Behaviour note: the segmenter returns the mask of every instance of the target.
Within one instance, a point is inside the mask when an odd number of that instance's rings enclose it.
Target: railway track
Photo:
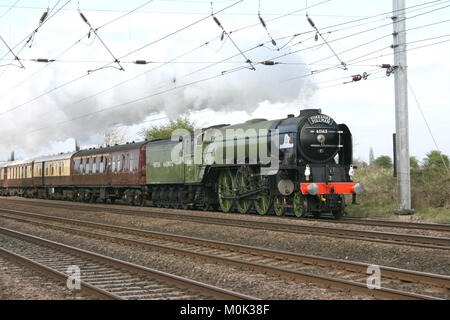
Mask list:
[[[309,281],[320,285],[372,296],[381,299],[414,299],[447,298],[450,287],[450,277],[395,268],[385,267],[379,267],[384,283],[395,289],[383,288],[376,290],[369,290],[366,284],[368,264],[314,256],[241,245],[163,233],[79,220],[63,218],[21,211],[10,210],[7,215],[1,215],[2,218],[7,218],[48,228],[128,245],[201,259],[216,263],[220,263],[302,281]],[[435,296],[429,296],[427,292],[433,292]],[[110,233],[99,233],[98,230],[106,231]],[[47,221],[57,223],[51,225]],[[72,228],[74,226],[83,228]],[[119,232],[122,236],[117,236]]]
[[[333,223],[337,223],[352,224],[372,226],[386,227],[407,229],[411,229],[433,231],[437,231],[446,232],[450,233],[450,224],[446,224],[444,223],[440,224],[436,223],[422,223],[416,222],[398,221],[378,219],[364,218],[355,218],[345,217],[341,220],[334,220]]]
[[[206,284],[109,257],[13,230],[5,228],[0,228],[0,241],[1,245],[0,254],[27,266],[37,269],[62,281],[66,282],[68,277],[66,273],[68,266],[75,265],[81,270],[80,287],[88,293],[102,299],[222,299],[226,300],[245,299],[253,299],[255,298]]]
[[[91,205],[67,203],[53,203],[38,201],[20,201],[29,204],[33,203],[45,207],[82,210],[85,211],[103,212],[145,216],[173,220],[238,227],[303,234],[317,235],[328,237],[359,240],[389,244],[402,245],[436,249],[450,250],[450,238],[446,237],[440,237],[426,236],[414,234],[349,229],[333,227],[293,224],[282,222],[277,222],[259,221],[251,219],[240,219],[229,217],[226,218],[215,216],[178,212],[166,210],[139,210],[128,208],[99,205]]]
[[[340,220],[336,220],[331,217],[322,217],[317,219],[309,218],[300,218],[289,216],[285,216],[284,219],[298,221],[315,221],[336,224],[350,224],[371,226],[419,230],[430,231],[436,231],[450,233],[450,223],[411,222],[405,221],[399,221],[383,219],[368,218],[360,217],[345,217]],[[67,207],[76,208],[82,207],[83,208],[90,206],[82,203],[61,202],[57,200],[51,203],[41,201],[16,198],[12,199],[13,198],[0,197],[0,201],[13,201],[25,203],[33,203],[45,206],[49,205],[63,208]],[[95,207],[111,211],[123,210],[123,208],[116,208],[111,205],[97,204],[91,204]],[[144,212],[141,210],[134,210],[130,207],[128,207],[124,210],[130,210],[135,212],[138,214]],[[198,213],[198,210],[183,210],[186,212]],[[231,215],[248,216],[240,213],[234,213]],[[275,220],[281,217],[276,217],[272,216]],[[152,207],[146,206],[146,208],[152,209]],[[271,216],[265,216],[265,218],[270,218]],[[259,217],[256,215],[251,215],[254,217]]]

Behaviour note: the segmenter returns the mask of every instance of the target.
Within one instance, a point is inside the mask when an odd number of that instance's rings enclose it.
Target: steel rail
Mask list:
[[[187,245],[193,245],[202,247],[198,251],[190,249],[183,249],[178,246],[171,246],[140,241],[126,238],[59,226],[23,219],[16,217],[2,216],[24,222],[33,223],[48,228],[52,228],[91,237],[103,239],[114,242],[121,242],[132,246],[143,247],[203,259],[217,263],[218,262],[239,267],[287,277],[291,279],[300,279],[310,281],[327,286],[364,293],[375,297],[396,299],[401,298],[417,298],[421,299],[427,296],[406,293],[406,292],[384,288],[375,292],[360,283],[354,282],[350,283],[346,282],[337,283],[337,279],[276,267],[271,267],[266,261],[263,266],[259,263],[243,261],[235,258],[217,256],[216,254],[210,255],[207,251],[213,249],[218,249],[259,256],[263,258],[306,264],[319,265],[324,265],[359,273],[364,275],[370,264],[301,254],[216,241],[137,229],[105,224],[101,224],[88,221],[63,218],[15,211],[15,214],[29,218],[39,219],[111,231],[142,236],[148,238],[170,241]],[[431,284],[448,292],[450,285],[450,277],[446,276],[388,267],[380,266],[380,270],[384,277],[404,281],[410,281]],[[360,286],[356,288],[353,283]]]
[[[100,205],[81,205],[32,201],[46,207],[69,208],[92,211],[100,211],[111,213],[148,216],[165,219],[174,220],[188,221],[200,223],[239,227],[292,233],[316,235],[336,238],[362,240],[366,241],[400,245],[413,246],[434,249],[450,250],[450,238],[446,237],[436,237],[413,234],[386,232],[366,230],[359,230],[330,227],[293,224],[282,222],[276,222],[260,221],[245,219],[238,219],[208,216],[196,214],[169,211],[141,210],[134,210],[127,208],[107,207]]]
[[[113,267],[122,269],[129,273],[139,274],[143,275],[147,278],[154,279],[166,283],[170,286],[173,286],[181,290],[187,290],[192,293],[198,293],[207,298],[211,297],[215,299],[226,300],[244,299],[249,300],[254,300],[256,298],[200,282],[142,266],[103,255],[53,241],[6,228],[0,227],[0,232],[7,235],[30,242],[38,244],[43,246],[70,253],[70,254],[98,261],[102,264],[107,264]]]
[[[57,270],[44,265],[40,263],[27,258],[23,256],[8,250],[0,247],[0,255],[12,261],[14,261],[25,266],[33,269],[39,272],[47,275],[57,280],[65,283],[68,277],[67,275]],[[80,290],[86,293],[104,300],[123,300],[123,298],[105,290],[101,288],[94,286],[80,279]]]
[[[350,224],[374,226],[407,229],[413,229],[431,231],[450,232],[450,223],[415,222],[370,218],[362,217],[344,217],[340,220],[336,220],[332,217],[325,216],[317,219],[309,218],[299,218],[291,216],[280,217],[270,216],[264,216],[275,219],[282,218],[287,220],[302,221],[315,221],[336,224]],[[49,203],[37,200],[19,199],[15,199],[3,197],[0,197],[0,200],[11,201],[26,203],[35,203],[42,204]],[[70,203],[66,202],[68,206],[76,207],[84,205],[81,203]],[[56,201],[64,201],[62,200],[57,200],[50,205],[61,206],[64,205]],[[183,210],[187,212],[198,212],[198,210]],[[101,208],[107,208],[99,204],[93,204],[98,206]],[[245,216],[247,214],[234,213],[237,215]],[[144,206],[148,208],[153,208],[149,206]],[[45,201],[50,201],[46,199],[42,199]],[[252,216],[257,217],[257,214]],[[221,213],[221,211],[216,211]]]
[[[345,217],[341,220],[329,221],[332,223],[345,223],[363,225],[386,227],[398,228],[411,229],[426,230],[435,231],[450,232],[450,224],[428,223],[418,222],[398,221],[394,221],[382,219],[365,218]]]

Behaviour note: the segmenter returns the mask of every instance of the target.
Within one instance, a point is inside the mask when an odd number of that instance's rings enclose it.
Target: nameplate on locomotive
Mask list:
[[[328,116],[320,114],[321,115],[315,115],[308,118],[310,125],[313,125],[319,123],[324,123],[328,125],[332,125],[334,122],[334,120]]]

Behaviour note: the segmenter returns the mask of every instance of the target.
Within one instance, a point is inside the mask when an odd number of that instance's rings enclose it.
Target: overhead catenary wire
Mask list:
[[[73,0],[69,0],[64,4],[54,13],[52,13],[55,8],[60,1],[57,2],[45,17],[45,19],[39,25],[39,26],[30,33],[22,40],[12,47],[12,50],[15,50],[21,43],[25,42],[21,49],[18,50],[18,54],[20,54],[22,50],[26,47],[29,42],[27,39],[31,41],[30,39],[34,36],[39,29],[57,14],[66,6]],[[0,77],[2,77],[6,71],[6,67],[3,72],[0,75]],[[4,59],[7,54],[6,54],[0,58],[0,61]],[[42,14],[41,19],[43,16]]]
[[[392,36],[392,34],[390,33],[375,39],[356,46],[343,51],[340,51],[339,54],[343,54],[363,47],[367,45],[375,42]],[[432,23],[408,29],[402,32],[406,32],[410,31],[424,28],[448,22],[450,21],[450,19]],[[329,59],[335,56],[329,56],[324,58],[323,58],[310,63],[310,65],[314,65],[318,63]],[[381,49],[383,50],[387,48],[389,48],[388,47]]]
[[[3,12],[0,16],[0,19],[4,16],[10,11],[14,8],[15,8],[17,4],[20,0],[17,0],[13,5],[8,7],[8,9]]]
[[[416,104],[418,108],[427,127],[429,133],[437,150],[439,151],[440,157],[444,166],[446,169],[448,175],[450,176],[450,171],[444,158],[442,152],[441,152],[436,140],[431,130],[431,128],[426,118],[422,108],[415,93],[409,80],[408,79],[407,83],[410,90],[415,100]]]
[[[2,41],[9,51],[14,57],[14,60],[19,62],[21,68],[25,69],[24,65],[22,63],[19,58],[13,51],[6,42],[3,38],[4,37],[0,36],[0,40]]]
[[[258,17],[259,19],[261,24],[266,31],[268,35],[271,40],[272,45],[276,47],[279,52],[280,48],[277,47],[277,45],[276,41],[275,41],[270,33],[264,20],[261,15],[260,9],[261,5],[261,0],[259,0]]]
[[[93,73],[88,73],[77,77],[67,82],[53,88],[25,102],[15,106],[11,108],[0,113],[0,116],[7,113],[17,109],[53,92],[61,88],[76,82],[84,78],[89,75]],[[206,20],[210,18],[210,15],[202,18],[188,25],[166,35],[146,45],[134,50],[123,56],[118,58],[119,61],[124,58],[136,52],[152,45],[165,39],[194,25]],[[216,12],[217,13],[222,12],[234,6],[243,1],[244,0],[240,0]],[[100,68],[100,69],[108,67],[112,63],[109,63]]]
[[[99,36],[96,29],[94,29],[83,13],[80,10],[79,13],[84,22],[89,26],[90,30],[90,31],[94,32],[94,33],[104,47],[109,53],[113,58],[115,63],[119,66],[119,70],[124,71],[126,71],[125,70],[120,63],[120,62],[114,55],[108,47],[104,42]],[[101,68],[94,70],[88,70],[88,74],[89,73],[100,70]]]
[[[67,83],[60,86],[58,86],[54,88],[48,92],[35,98],[25,103],[18,106],[16,107],[20,107],[30,102],[34,101],[43,96],[49,93],[59,89],[64,86],[70,84],[79,80],[83,78],[84,78],[84,76],[80,76],[82,77],[79,77],[70,81]],[[275,59],[279,58],[277,57],[273,58]],[[1,116],[4,113],[0,113]],[[5,113],[9,111],[4,112]],[[370,30],[372,30],[371,28]],[[335,39],[334,41],[336,41]],[[235,57],[234,55],[233,57]],[[203,69],[205,69],[204,67]],[[190,73],[189,75],[191,75]]]
[[[339,57],[327,41],[323,36],[308,14],[306,14],[306,17],[310,25],[316,30],[317,34],[321,37],[324,42],[329,48],[333,53],[335,57],[339,60],[341,65],[344,69],[344,70],[348,70],[346,65]]]
[[[227,32],[218,19],[213,13],[211,16],[218,26],[222,29],[223,33],[227,35],[227,36],[239,52],[244,58],[247,64],[248,63],[250,65],[250,69],[252,70],[256,70],[252,62],[239,47],[231,37],[229,33]]]
[[[83,77],[79,77],[79,78],[72,80],[65,84],[69,84],[72,83],[78,79],[82,78]],[[64,83],[63,85],[56,87],[59,88],[60,88],[64,86]],[[431,1],[433,2],[428,2],[430,3],[434,3],[439,1]],[[38,98],[42,96],[46,94],[44,94],[36,98]],[[52,93],[55,90],[51,90]],[[290,14],[285,14],[287,15],[283,15],[286,16]],[[33,101],[37,99],[32,99],[34,100],[30,100]],[[358,19],[359,21],[362,19]],[[27,103],[26,101],[25,105]],[[375,15],[378,16],[380,15]],[[322,1],[321,3],[323,3]],[[416,5],[415,7],[417,7]],[[274,20],[273,18],[272,20]],[[340,25],[342,25],[341,23]],[[48,91],[47,93],[49,93]]]
[[[180,85],[157,92],[135,99],[122,103],[114,105],[110,107],[104,108],[75,117],[55,124],[50,126],[45,126],[28,132],[25,134],[31,134],[37,132],[56,126],[64,124],[89,117],[89,116],[113,110],[121,107],[128,106],[134,103],[140,102],[151,98],[157,96],[164,94],[183,88],[203,82],[215,79],[222,76],[242,70],[242,68],[238,69],[235,69],[215,75]],[[339,84],[322,87],[318,88],[319,90],[349,84],[347,83],[339,83]],[[368,78],[367,81],[374,80],[382,79],[387,77],[386,75],[382,75],[384,76]],[[382,72],[384,70],[380,70],[372,73],[372,75]],[[310,74],[305,74],[305,77],[312,75]],[[352,84],[356,81],[351,81]]]

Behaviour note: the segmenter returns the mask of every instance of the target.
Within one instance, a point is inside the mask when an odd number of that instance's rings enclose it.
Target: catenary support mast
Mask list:
[[[396,125],[396,150],[398,202],[398,214],[410,214],[414,212],[411,209],[410,167],[409,144],[408,109],[407,62],[405,19],[405,0],[393,0],[393,34],[394,42],[393,47],[394,51],[395,85],[395,103]]]

